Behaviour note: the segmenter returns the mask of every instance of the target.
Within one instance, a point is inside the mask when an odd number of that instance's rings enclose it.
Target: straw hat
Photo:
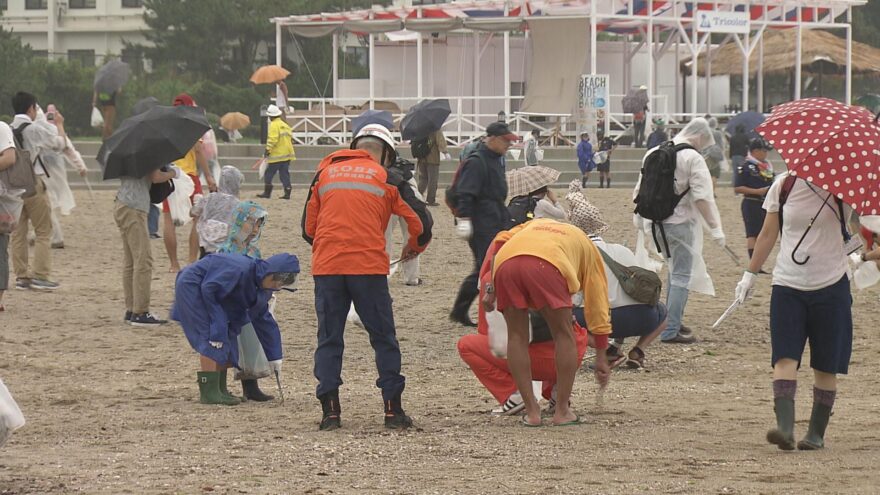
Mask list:
[[[591,203],[584,195],[579,183],[580,179],[575,179],[570,183],[569,192],[566,196],[566,199],[569,203],[569,219],[572,224],[580,228],[588,235],[600,235],[610,227],[603,219],[601,213],[596,206]]]

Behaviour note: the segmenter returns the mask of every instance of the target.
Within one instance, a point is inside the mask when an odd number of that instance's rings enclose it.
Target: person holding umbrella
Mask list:
[[[154,184],[160,184],[180,176],[179,168],[165,165],[183,155],[193,146],[209,127],[204,112],[187,106],[175,107],[157,106],[144,113],[125,120],[120,127],[99,149],[97,159],[104,169],[103,180],[120,179],[121,183],[118,193],[114,217],[122,235],[125,260],[123,275],[126,308],[125,321],[137,326],[154,326],[163,322],[149,313],[150,284],[152,277],[152,259],[147,228],[147,217],[150,203],[161,201],[161,196],[170,194],[170,187],[150,188]]]
[[[102,133],[102,140],[109,138],[114,129],[116,110],[116,99],[121,94],[123,85],[127,82],[130,76],[130,66],[126,63],[119,60],[111,60],[96,71],[94,82],[94,89],[92,101],[92,106],[100,109],[104,121]]]
[[[858,178],[877,176],[878,168],[874,153],[880,132],[872,114],[865,109],[822,98],[810,98],[776,106],[769,119],[757,129],[781,154],[788,168],[770,187],[763,204],[767,213],[748,268],[735,290],[735,302],[742,304],[751,296],[758,272],[774,248],[777,238],[781,238],[773,274],[770,308],[771,364],[773,368],[773,390],[776,427],[768,431],[766,440],[783,450],[813,450],[824,448],[824,437],[836,398],[838,374],[847,374],[852,349],[853,327],[849,273],[846,244],[849,236],[845,223],[849,210],[844,204],[843,198],[861,215],[877,215],[876,184]],[[797,375],[805,345],[810,342],[810,364],[814,377],[812,410],[807,434],[796,444],[794,434]],[[793,115],[810,115],[793,126]]]
[[[280,198],[289,200],[292,189],[289,170],[290,162],[296,159],[292,137],[292,129],[283,118],[281,109],[274,105],[269,105],[265,114],[271,119],[269,126],[264,156],[269,163],[264,175],[264,192],[256,197],[269,199],[273,188],[272,181],[277,171],[284,189],[284,195]]]

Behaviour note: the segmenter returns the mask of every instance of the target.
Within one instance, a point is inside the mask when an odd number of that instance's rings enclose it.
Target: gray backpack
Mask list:
[[[12,166],[0,171],[0,180],[9,190],[22,189],[26,192],[22,193],[22,198],[27,198],[36,194],[36,178],[30,157],[30,153],[24,149],[21,140],[19,133],[14,132],[16,160]]]

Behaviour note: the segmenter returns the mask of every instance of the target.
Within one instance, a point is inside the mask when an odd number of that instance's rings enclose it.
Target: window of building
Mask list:
[[[342,60],[342,72],[341,77],[345,79],[365,79],[369,78],[369,52],[367,47],[359,46],[348,46],[344,48]]]
[[[0,11],[6,11],[8,8],[8,0],[0,0]]]
[[[81,49],[79,50],[68,50],[67,54],[69,62],[79,62],[82,66],[87,67],[94,67],[96,62],[95,51],[90,49]]]
[[[48,0],[25,0],[25,9],[30,10],[35,10],[48,9]]]
[[[72,9],[92,9],[96,8],[96,0],[69,0],[69,7]]]
[[[143,0],[122,0],[120,5],[124,8],[139,8],[143,7]]]

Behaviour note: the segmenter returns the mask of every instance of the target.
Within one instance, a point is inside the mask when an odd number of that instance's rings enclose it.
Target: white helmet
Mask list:
[[[392,152],[396,150],[396,146],[391,133],[386,127],[380,124],[369,124],[362,127],[352,142],[351,147],[354,148],[357,141],[363,137],[373,137],[379,139],[391,148]]]

